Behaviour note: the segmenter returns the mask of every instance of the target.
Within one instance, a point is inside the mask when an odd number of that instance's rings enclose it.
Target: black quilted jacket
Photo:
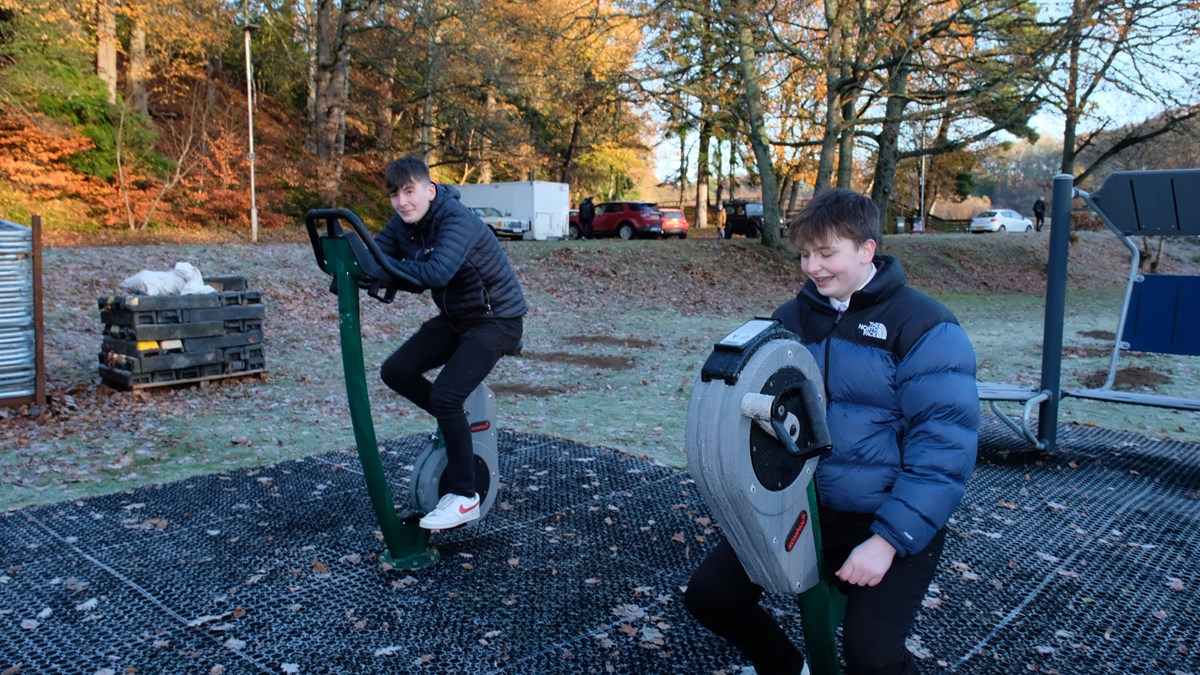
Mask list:
[[[419,281],[421,285],[404,289],[415,292],[430,290],[435,304],[448,319],[455,320],[490,318],[518,318],[527,312],[521,287],[503,250],[489,228],[459,201],[459,192],[452,186],[437,184],[435,197],[427,214],[417,224],[409,225],[396,214],[375,238],[383,252],[395,259],[397,267]]]

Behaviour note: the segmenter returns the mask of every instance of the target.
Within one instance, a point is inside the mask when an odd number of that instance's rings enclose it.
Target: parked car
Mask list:
[[[660,210],[662,221],[662,228],[663,236],[669,236],[674,235],[682,239],[686,238],[688,233],[688,224],[684,212],[680,209],[664,208]]]
[[[568,238],[574,240],[580,238],[581,232],[581,227],[579,219],[579,213],[578,209],[569,209],[568,216],[569,221],[568,234]]]
[[[602,202],[596,208],[596,214],[592,226],[592,237],[615,236],[628,240],[637,237],[655,237],[663,235],[662,216],[656,203],[635,201]]]
[[[763,226],[763,206],[761,202],[741,200],[729,200],[724,203],[726,213],[724,237],[728,238],[738,234],[751,238],[756,238],[760,236]]]
[[[497,237],[506,236],[513,238],[523,238],[526,231],[530,229],[528,223],[518,219],[503,216],[495,207],[468,207],[476,215],[487,225]]]
[[[974,233],[985,232],[1032,232],[1034,228],[1032,222],[1015,211],[1004,209],[994,209],[981,212],[972,219],[969,226],[969,231]]]

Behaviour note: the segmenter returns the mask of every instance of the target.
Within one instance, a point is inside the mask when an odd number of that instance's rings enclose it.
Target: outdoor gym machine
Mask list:
[[[371,415],[362,347],[359,290],[382,302],[391,303],[402,284],[420,285],[417,280],[405,274],[381,251],[363,222],[353,212],[343,209],[320,209],[308,211],[304,220],[319,268],[334,278],[331,289],[337,296],[341,351],[349,408],[359,457],[370,499],[387,547],[379,559],[392,568],[410,570],[430,566],[440,558],[438,551],[429,542],[430,532],[419,527],[420,517],[433,509],[446,490],[441,481],[447,462],[441,431],[431,435],[428,445],[415,460],[410,489],[409,511],[397,514],[382,462]],[[495,500],[498,477],[498,459],[494,395],[484,382],[466,400],[465,409],[470,425],[475,456],[476,490],[480,497],[480,518],[486,516]]]
[[[819,456],[832,446],[825,418],[825,395],[818,365],[797,337],[773,319],[753,319],[717,342],[702,368],[690,398],[686,432],[686,451],[689,469],[706,504],[713,513],[751,580],[768,591],[798,595],[809,666],[813,675],[832,675],[840,671],[834,629],[840,622],[846,597],[829,586],[823,563],[814,476]]]

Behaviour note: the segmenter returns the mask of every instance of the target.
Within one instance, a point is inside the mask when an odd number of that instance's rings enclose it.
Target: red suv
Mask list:
[[[688,226],[684,212],[680,209],[674,208],[665,208],[660,211],[662,218],[662,224],[663,236],[675,235],[682,239],[687,238]]]
[[[615,235],[627,240],[638,236],[658,237],[663,234],[662,216],[657,205],[653,203],[630,201],[617,201],[598,204],[592,227],[592,235],[596,237]]]

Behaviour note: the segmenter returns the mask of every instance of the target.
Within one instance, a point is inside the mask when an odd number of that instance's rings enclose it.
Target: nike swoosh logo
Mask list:
[[[470,512],[479,506],[479,502],[477,502],[468,508],[463,507],[465,506],[460,505],[459,510],[460,514],[466,514]]]

